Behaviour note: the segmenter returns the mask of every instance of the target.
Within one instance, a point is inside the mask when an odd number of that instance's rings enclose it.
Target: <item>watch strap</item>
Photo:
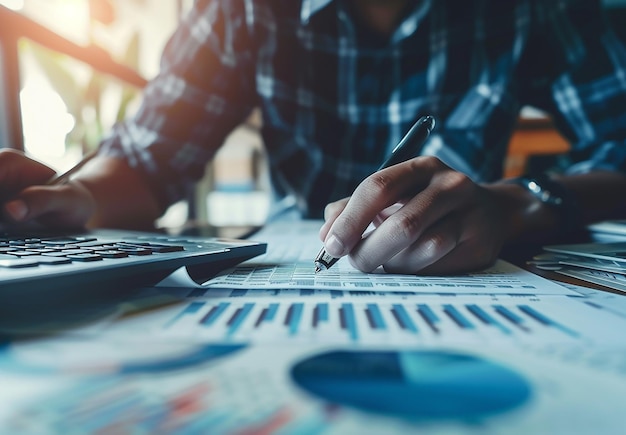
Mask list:
[[[572,192],[561,183],[546,175],[523,176],[507,180],[507,182],[521,186],[524,188],[536,198],[556,213],[559,222],[558,229],[559,233],[566,233],[571,232],[579,228],[582,224],[581,214],[579,206]]]

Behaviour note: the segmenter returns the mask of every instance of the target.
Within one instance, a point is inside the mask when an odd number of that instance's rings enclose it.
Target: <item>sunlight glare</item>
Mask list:
[[[23,9],[24,5],[24,0],[0,0],[0,5],[7,7],[9,9],[16,11]]]
[[[25,149],[34,156],[52,156],[56,157],[63,156],[66,150],[66,135],[74,128],[75,120],[73,116],[69,114],[66,105],[58,94],[49,85],[44,79],[29,79],[20,94],[24,132]]]

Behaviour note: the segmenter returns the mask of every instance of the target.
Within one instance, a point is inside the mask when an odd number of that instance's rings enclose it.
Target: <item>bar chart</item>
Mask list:
[[[451,342],[495,342],[508,341],[571,342],[594,339],[588,328],[598,317],[607,322],[600,309],[569,298],[543,298],[523,296],[487,297],[448,296],[444,298],[434,296],[370,297],[339,293],[330,298],[294,297],[271,298],[238,296],[188,299],[185,303],[169,309],[158,318],[156,330],[166,335],[183,336],[210,342],[293,342],[311,344],[321,343],[366,345],[373,344],[413,345],[417,343],[436,344]],[[579,329],[582,321],[585,328]]]

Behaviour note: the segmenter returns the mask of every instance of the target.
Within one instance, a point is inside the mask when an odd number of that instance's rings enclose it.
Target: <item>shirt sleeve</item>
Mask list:
[[[550,113],[560,131],[571,141],[570,163],[566,173],[581,173],[598,170],[626,171],[626,49],[609,26],[599,1],[572,0],[557,2],[537,2],[541,7],[537,7],[538,18],[526,66],[531,77],[527,103],[543,109]]]
[[[254,104],[255,91],[250,33],[243,0],[199,0],[167,43],[161,59],[160,72],[145,88],[141,106],[134,117],[116,125],[109,136],[103,140],[100,150],[102,154],[122,158],[143,175],[164,210],[170,204],[186,196],[191,186],[203,176],[207,163],[221,145],[226,137],[250,112]]]

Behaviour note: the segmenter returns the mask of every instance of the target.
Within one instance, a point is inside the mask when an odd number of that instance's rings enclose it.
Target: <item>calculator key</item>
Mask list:
[[[12,255],[20,257],[26,257],[30,256],[39,255],[35,252],[29,251],[14,251],[9,253]]]
[[[92,253],[92,251],[87,249],[64,249],[60,252],[62,252],[68,255],[84,254],[88,254]]]
[[[128,253],[130,255],[139,255],[137,256],[146,255],[151,255],[152,253],[153,252],[149,249],[143,248],[138,248],[126,246],[118,246],[117,249],[124,252]]]
[[[184,247],[179,245],[164,245],[152,244],[148,247],[154,252],[159,253],[164,253],[175,252],[184,251]]]
[[[179,245],[174,245],[160,244],[143,242],[131,243],[127,243],[125,242],[118,245],[131,248],[139,248],[148,249],[156,253],[163,253],[184,251],[184,247]]]
[[[87,250],[88,249],[91,251],[96,252],[112,250],[116,250],[117,246],[113,244],[106,244],[108,245],[92,246],[88,246]]]
[[[71,238],[73,239],[73,240],[80,243],[87,242],[96,241],[97,239],[96,237],[92,236],[76,236]]]
[[[17,257],[5,254],[1,254],[0,257],[0,267],[9,268],[33,267],[38,265],[38,262],[36,260],[19,258]]]
[[[69,254],[67,254],[61,251],[56,251],[52,252],[48,252],[42,253],[40,254],[44,256],[57,257],[65,257]]]
[[[58,252],[57,250],[50,248],[41,248],[33,249],[29,248],[28,251],[30,252],[34,252],[38,254],[41,254],[53,252]]]
[[[92,249],[110,247],[114,246],[114,244],[112,243],[108,243],[100,241],[92,241],[88,242],[82,242],[73,244],[73,246],[75,246],[79,248],[87,248]]]
[[[116,250],[106,250],[102,251],[97,251],[96,253],[104,258],[122,258],[127,257],[130,255],[127,253],[122,251]]]
[[[32,257],[28,257],[29,260],[33,260],[37,261],[41,265],[58,265],[67,264],[71,263],[71,259],[64,257],[53,257],[41,255],[41,256]]]
[[[42,240],[41,243],[48,246],[63,246],[71,244],[75,241],[71,239],[49,239],[47,240]]]
[[[67,258],[73,261],[77,261],[86,262],[102,260],[101,256],[97,254],[89,254],[85,253],[83,254],[79,254],[67,255],[66,259]]]
[[[46,246],[40,243],[27,243],[23,246],[25,246],[25,248],[30,250],[31,249],[45,248]]]

